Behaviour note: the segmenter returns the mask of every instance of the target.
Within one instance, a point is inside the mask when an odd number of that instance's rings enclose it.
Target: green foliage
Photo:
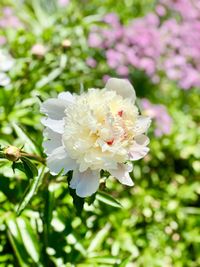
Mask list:
[[[174,84],[161,77],[161,82],[157,85],[153,84],[142,74],[135,71],[131,77],[139,96],[149,98],[152,102],[165,104],[173,120],[172,134],[161,137],[155,137],[152,126],[150,133],[150,154],[144,159],[134,164],[133,178],[135,186],[131,188],[123,186],[111,178],[106,179],[106,191],[99,191],[95,196],[85,200],[78,198],[68,186],[67,177],[59,175],[55,177],[50,175],[41,158],[45,157],[42,147],[42,127],[40,123],[39,102],[38,98],[43,99],[63,91],[79,92],[80,88],[103,87],[102,77],[106,74],[116,76],[107,66],[103,55],[96,55],[97,68],[87,67],[86,59],[95,53],[87,46],[87,34],[92,27],[100,22],[102,15],[109,12],[117,12],[124,24],[134,17],[145,15],[152,7],[155,1],[112,0],[99,2],[95,0],[89,1],[71,1],[67,7],[61,8],[53,1],[4,1],[0,3],[1,7],[10,4],[26,27],[18,29],[0,29],[0,35],[6,36],[7,42],[5,47],[15,59],[14,67],[8,72],[12,82],[7,86],[0,88],[0,257],[0,266],[49,266],[86,267],[90,266],[153,267],[173,266],[178,267],[200,267],[200,216],[200,179],[200,158],[199,131],[200,114],[199,105],[200,99],[199,88],[183,91]],[[10,145],[21,148],[24,153],[35,154],[37,158],[24,156],[12,164],[4,157],[3,148]],[[31,48],[36,42],[46,45],[47,51],[43,58],[31,55]],[[64,48],[61,43],[66,39],[71,40],[71,47]]]

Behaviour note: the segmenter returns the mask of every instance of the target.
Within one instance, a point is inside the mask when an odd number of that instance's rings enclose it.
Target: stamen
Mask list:
[[[112,145],[114,141],[114,139],[113,139],[111,140],[110,140],[106,142],[108,145]]]
[[[118,111],[118,114],[121,118],[123,114],[123,110],[119,110],[121,111]]]

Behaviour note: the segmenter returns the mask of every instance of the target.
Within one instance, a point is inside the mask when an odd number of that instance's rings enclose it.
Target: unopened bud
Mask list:
[[[21,156],[20,149],[14,146],[10,146],[4,149],[4,154],[7,159],[11,161],[17,161],[20,157]]]
[[[62,47],[66,49],[71,47],[71,41],[67,39],[64,39],[62,42]]]
[[[45,55],[47,50],[45,46],[41,44],[36,44],[32,47],[31,51],[32,55],[33,55],[39,58],[43,58]]]

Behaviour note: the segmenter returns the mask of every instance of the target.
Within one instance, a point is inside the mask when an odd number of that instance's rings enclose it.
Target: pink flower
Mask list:
[[[96,33],[90,33],[88,40],[88,43],[90,47],[101,47],[102,43],[102,40],[100,36]]]
[[[97,63],[95,59],[90,57],[90,58],[87,59],[86,62],[87,65],[92,68],[96,67]]]
[[[14,13],[12,8],[10,7],[5,7],[3,10],[3,15],[0,19],[0,27],[3,28],[13,28],[17,29],[21,27],[23,27],[23,25],[21,21],[19,19]]]
[[[151,118],[152,118],[155,123],[155,127],[156,127],[154,132],[156,136],[161,136],[166,134],[170,134],[172,126],[172,120],[170,116],[167,111],[166,107],[163,105],[152,104],[148,99],[142,99],[141,101],[141,105],[143,109],[143,113],[147,115]]]
[[[69,0],[58,0],[58,4],[59,6],[64,7],[68,5],[69,4]]]
[[[5,37],[4,36],[0,36],[0,45],[4,45],[6,42],[7,41]]]

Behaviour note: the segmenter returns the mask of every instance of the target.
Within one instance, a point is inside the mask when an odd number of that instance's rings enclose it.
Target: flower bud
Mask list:
[[[66,49],[71,47],[71,41],[68,39],[64,39],[62,42],[62,46],[65,50]]]
[[[32,54],[33,55],[39,58],[43,58],[45,55],[47,50],[45,46],[41,44],[36,44],[31,48],[31,52]]]
[[[14,146],[10,146],[6,148],[5,147],[4,152],[5,156],[8,160],[13,161],[17,161],[20,157],[21,156],[20,149]]]

